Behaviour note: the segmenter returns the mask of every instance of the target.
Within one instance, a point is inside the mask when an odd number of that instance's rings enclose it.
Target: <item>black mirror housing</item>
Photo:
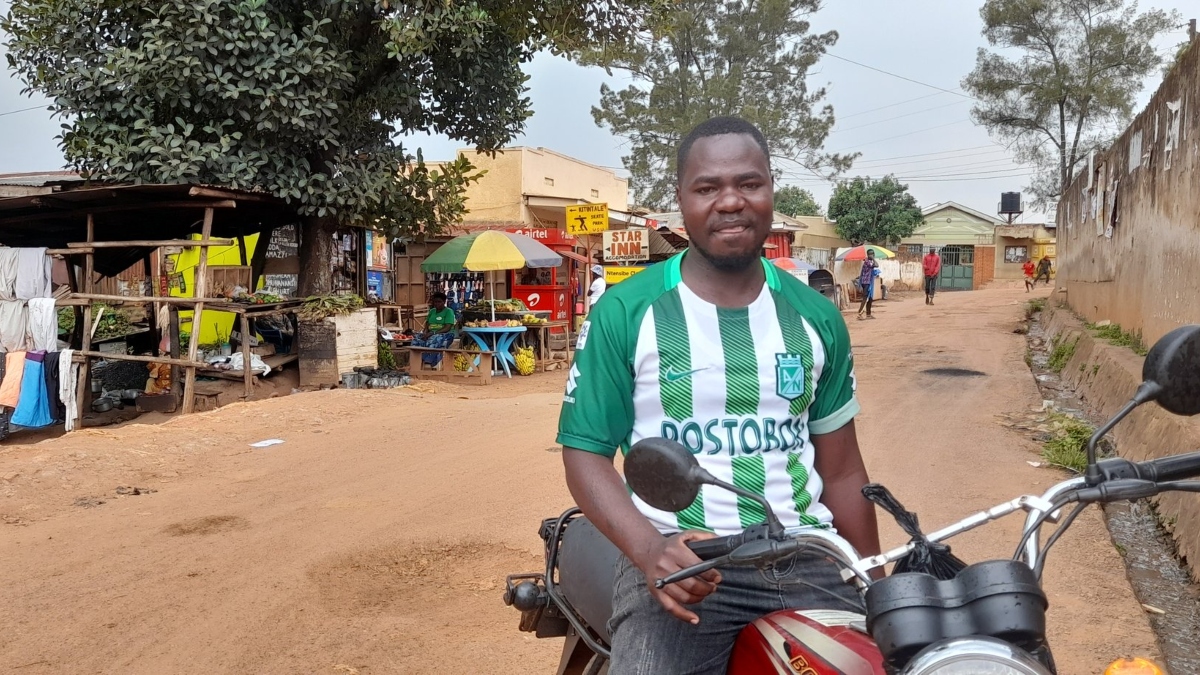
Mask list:
[[[1157,341],[1146,356],[1143,367],[1143,380],[1154,387],[1153,399],[1166,410],[1177,415],[1190,416],[1200,414],[1200,325],[1188,325],[1173,330]]]
[[[660,438],[646,438],[634,444],[624,459],[624,470],[626,481],[637,496],[654,508],[672,512],[682,511],[694,502],[701,488],[703,471],[694,456],[678,442]]]

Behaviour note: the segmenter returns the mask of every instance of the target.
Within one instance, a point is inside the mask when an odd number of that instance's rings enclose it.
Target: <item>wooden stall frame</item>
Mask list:
[[[181,239],[113,241],[96,242],[94,214],[106,209],[93,209],[87,213],[87,241],[68,243],[66,249],[47,249],[47,255],[83,256],[83,279],[75,279],[72,269],[73,292],[61,300],[62,306],[82,306],[80,349],[76,350],[76,356],[81,365],[77,389],[78,411],[81,421],[86,411],[87,391],[91,362],[98,359],[172,365],[172,383],[178,383],[178,369],[183,369],[182,413],[187,414],[195,411],[196,371],[208,365],[198,361],[199,327],[206,307],[238,314],[242,335],[244,398],[251,396],[254,378],[251,362],[251,342],[248,336],[250,314],[265,315],[285,313],[301,305],[300,301],[281,303],[253,312],[255,306],[231,303],[223,298],[206,298],[209,249],[215,246],[231,246],[238,242],[231,239],[215,239],[211,237],[215,208],[235,208],[235,201],[224,201],[199,204],[183,202],[159,205],[183,208],[204,208],[204,215],[200,240]],[[94,255],[99,249],[129,248],[200,247],[201,253],[195,272],[194,291],[196,298],[159,296],[157,286],[151,296],[117,296],[95,293]],[[92,303],[96,301],[118,304],[149,304],[156,308],[164,304],[169,306],[172,335],[169,356],[147,356],[93,351],[93,320]],[[185,356],[179,353],[178,332],[180,307],[189,307],[193,310],[191,335]]]

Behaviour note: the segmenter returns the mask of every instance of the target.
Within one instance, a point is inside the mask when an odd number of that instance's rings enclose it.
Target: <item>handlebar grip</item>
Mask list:
[[[731,535],[696,541],[690,541],[685,545],[702,560],[710,560],[728,555],[744,542],[744,534]]]
[[[1137,464],[1138,472],[1143,479],[1160,482],[1182,480],[1200,476],[1200,450],[1190,453],[1141,462]]]

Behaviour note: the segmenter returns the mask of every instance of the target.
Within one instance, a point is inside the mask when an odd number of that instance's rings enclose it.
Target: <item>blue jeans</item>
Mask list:
[[[613,616],[609,623],[613,643],[609,675],[724,675],[738,633],[755,620],[775,611],[787,609],[825,609],[862,612],[862,602],[856,588],[841,580],[837,565],[825,559],[810,555],[798,556],[761,571],[756,568],[733,567],[721,569],[722,581],[715,592],[696,605],[689,606],[700,618],[699,625],[691,625],[669,615],[649,592],[643,575],[624,555],[620,558],[613,594]]]

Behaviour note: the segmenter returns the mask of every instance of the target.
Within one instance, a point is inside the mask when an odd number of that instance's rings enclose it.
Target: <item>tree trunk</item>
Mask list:
[[[300,271],[298,281],[299,297],[328,294],[332,291],[332,272],[331,263],[333,256],[334,235],[337,229],[337,218],[333,216],[318,217],[310,216],[303,219],[301,223],[299,254]]]

